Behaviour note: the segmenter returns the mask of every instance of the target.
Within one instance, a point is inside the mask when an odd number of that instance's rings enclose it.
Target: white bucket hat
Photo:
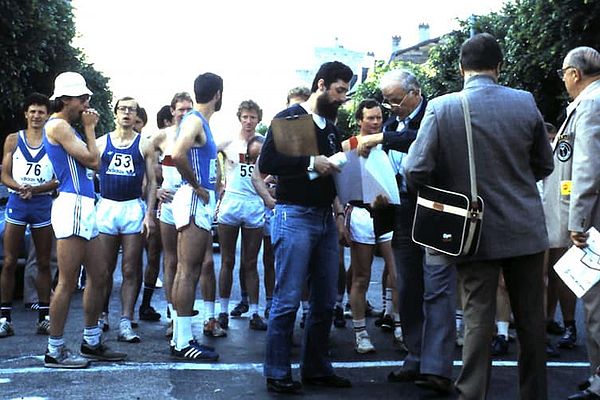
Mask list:
[[[56,77],[54,85],[54,92],[50,99],[53,100],[65,96],[75,97],[83,95],[92,95],[92,93],[86,85],[84,77],[78,73],[74,72],[63,72]]]

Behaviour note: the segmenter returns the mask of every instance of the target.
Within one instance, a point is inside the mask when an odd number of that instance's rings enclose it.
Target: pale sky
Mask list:
[[[237,135],[240,126],[236,116],[237,106],[243,100],[254,99],[264,110],[263,122],[268,125],[274,114],[284,108],[287,91],[301,83],[295,75],[296,70],[313,66],[313,48],[334,46],[336,36],[345,49],[375,53],[376,59],[388,60],[391,52],[391,36],[402,36],[401,49],[418,43],[418,24],[430,24],[430,37],[437,37],[457,27],[456,19],[500,10],[506,0],[423,0],[416,2],[393,0],[360,1],[356,0],[305,0],[298,2],[270,0],[239,1],[159,0],[73,0],[77,36],[73,45],[82,48],[89,62],[110,79],[110,86],[115,99],[125,96],[134,96],[146,109],[150,118],[146,130],[156,129],[156,113],[162,105],[169,104],[174,92],[187,91],[193,96],[193,81],[199,73],[215,72],[224,78],[223,109],[211,118],[211,128],[217,136]]]

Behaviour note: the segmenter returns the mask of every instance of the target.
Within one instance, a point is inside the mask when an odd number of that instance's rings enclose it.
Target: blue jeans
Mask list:
[[[264,377],[278,379],[291,378],[291,362],[290,357],[294,324],[302,293],[307,280],[310,292],[310,309],[305,324],[300,363],[302,377],[310,378],[328,376],[333,374],[331,363],[327,356],[329,336],[337,289],[338,271],[338,235],[331,208],[321,208],[281,204],[276,206],[272,222],[272,242],[274,250],[276,279],[272,304],[268,324],[264,370]]]

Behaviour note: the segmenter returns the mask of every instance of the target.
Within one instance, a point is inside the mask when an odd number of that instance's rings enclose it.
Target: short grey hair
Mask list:
[[[600,74],[600,53],[592,47],[583,46],[572,49],[565,58],[565,64],[576,68],[581,71],[583,76],[597,75]]]
[[[383,90],[389,87],[399,85],[406,93],[410,90],[420,90],[420,86],[418,81],[413,73],[407,70],[403,69],[394,69],[396,70],[391,70],[385,73],[380,79],[379,88]]]

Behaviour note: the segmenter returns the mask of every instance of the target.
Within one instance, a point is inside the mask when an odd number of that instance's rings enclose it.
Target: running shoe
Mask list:
[[[35,311],[39,310],[39,303],[37,302],[34,302],[30,303],[26,303],[24,304],[26,311]]]
[[[403,338],[403,334],[401,326],[398,326],[394,327],[394,343],[400,350],[408,352],[408,349],[405,343]]]
[[[387,331],[392,331],[394,327],[394,320],[392,316],[388,314],[387,314],[382,317],[375,320],[374,324],[382,329],[382,330]]]
[[[217,319],[222,329],[228,329],[229,316],[228,313],[224,312],[220,312],[218,316],[218,319]]]
[[[368,353],[375,352],[375,348],[371,342],[368,334],[365,330],[356,335],[355,342],[355,351],[360,354],[364,354]]]
[[[48,368],[64,368],[69,369],[86,368],[90,365],[90,361],[78,355],[72,353],[66,346],[62,346],[59,352],[55,353],[51,353],[46,351],[44,358],[44,366]]]
[[[219,357],[219,354],[213,351],[211,351],[202,346],[195,340],[190,340],[188,346],[180,350],[174,347],[172,353],[173,357],[180,359],[188,360],[201,361],[217,361]]]
[[[569,349],[573,349],[577,344],[577,333],[575,325],[567,325],[565,329],[564,335],[559,339],[558,344],[558,348]]]
[[[227,336],[227,332],[222,328],[218,321],[214,318],[211,318],[207,321],[205,321],[203,330],[203,334],[206,336],[213,337],[225,337]]]
[[[249,328],[253,330],[266,331],[267,329],[267,325],[263,319],[256,313],[254,313],[251,318],[249,322]]]
[[[139,319],[141,320],[155,322],[160,320],[161,316],[161,314],[156,311],[152,306],[144,307],[140,306],[139,311]]]
[[[122,324],[119,329],[119,333],[117,339],[118,341],[130,343],[139,343],[141,340],[139,336],[135,332],[130,325],[128,325]]]
[[[80,352],[82,357],[93,359],[99,361],[122,361],[128,357],[126,353],[114,351],[110,350],[108,347],[101,343],[95,346],[91,346],[84,341],[81,345]]]
[[[43,320],[37,323],[37,328],[36,333],[40,335],[49,335],[50,323],[49,316],[46,316]]]
[[[10,322],[4,317],[5,318],[0,318],[0,338],[6,337],[14,335],[14,330],[11,322]]]
[[[230,313],[230,316],[236,317],[240,317],[243,314],[249,311],[249,306],[247,303],[241,302],[239,302]]]

